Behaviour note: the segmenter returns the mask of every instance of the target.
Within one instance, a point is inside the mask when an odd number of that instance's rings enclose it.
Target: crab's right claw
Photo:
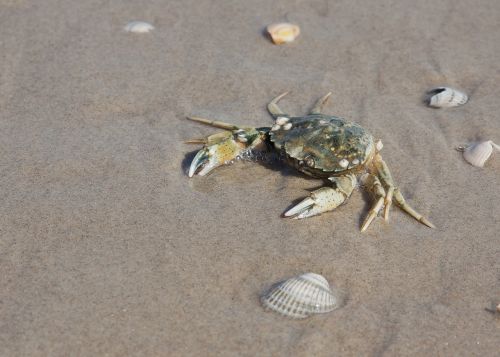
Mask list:
[[[188,141],[191,143],[199,143],[204,142],[205,146],[196,154],[190,166],[188,174],[190,178],[197,174],[203,176],[207,174],[214,169],[220,166],[230,163],[247,149],[247,144],[249,140],[247,134],[249,133],[253,134],[253,132],[241,130],[233,132],[228,131],[215,134],[210,136],[205,139],[196,139]]]

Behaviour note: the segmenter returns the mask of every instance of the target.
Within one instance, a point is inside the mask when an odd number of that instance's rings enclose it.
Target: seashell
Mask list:
[[[443,108],[454,107],[465,104],[468,100],[468,96],[464,93],[458,90],[452,88],[446,87],[438,87],[428,92],[429,97],[428,102],[429,106],[437,108]]]
[[[296,25],[289,23],[278,23],[267,26],[267,31],[271,37],[272,41],[276,44],[280,44],[293,42],[300,34],[300,28]]]
[[[138,21],[132,21],[125,26],[125,31],[135,33],[147,33],[153,30],[154,26],[146,22]]]
[[[486,161],[488,160],[492,153],[494,148],[500,152],[500,146],[496,144],[490,140],[486,141],[477,142],[467,146],[457,148],[457,150],[462,151],[464,159],[472,165],[478,167],[483,167]]]
[[[294,318],[305,318],[313,314],[324,313],[329,312],[339,307],[341,300],[339,292],[334,288],[333,292],[324,276],[312,273],[307,273],[302,275],[285,280],[274,285],[266,294],[262,296],[261,301],[264,307],[289,317]]]

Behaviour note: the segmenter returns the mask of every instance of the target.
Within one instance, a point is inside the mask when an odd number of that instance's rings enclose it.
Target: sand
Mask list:
[[[468,165],[454,147],[480,137],[500,142],[499,112],[500,7],[497,0],[398,1],[120,1],[0,0],[0,188],[0,356],[122,356],[126,355],[205,356],[399,356],[403,355],[498,356],[500,319],[484,310],[500,300],[499,204],[500,154],[493,157],[483,170]],[[326,111],[360,123],[384,141],[383,155],[409,203],[432,220],[438,228],[432,231],[394,208],[388,225],[378,218],[363,235],[358,230],[369,208],[370,197],[357,190],[347,204],[331,213],[305,220],[286,220],[279,216],[322,181],[308,179],[281,165],[272,170],[258,164],[242,163],[222,168],[207,177],[188,178],[186,171],[197,147],[182,144],[184,140],[217,131],[185,120],[185,115],[198,115],[245,125],[266,126],[272,122],[264,107],[271,98],[287,90],[292,91],[280,104],[290,113],[302,115],[327,91],[334,92]],[[322,274],[348,296],[343,308],[299,322],[262,310],[258,295],[279,279],[310,271]],[[470,102],[459,108],[435,111],[421,102],[426,90],[442,85],[457,87],[470,94]],[[262,34],[266,24],[286,20],[299,24],[303,32],[295,43],[276,47]],[[132,20],[148,21],[156,27],[150,34],[128,34],[122,28]]]

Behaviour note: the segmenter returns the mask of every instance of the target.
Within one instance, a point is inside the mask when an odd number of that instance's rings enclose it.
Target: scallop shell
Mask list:
[[[428,102],[429,106],[437,108],[443,108],[454,107],[465,104],[468,100],[468,96],[464,93],[458,90],[452,88],[446,87],[439,87],[432,90],[428,93],[430,97],[428,98]]]
[[[492,153],[494,148],[500,152],[500,146],[490,141],[483,141],[474,143],[465,147],[459,147],[458,150],[463,151],[463,155],[464,159],[472,165],[478,167],[483,167],[486,161],[488,160]]]
[[[125,26],[125,31],[135,33],[147,33],[153,30],[154,26],[146,22],[138,21],[132,21]]]
[[[339,307],[341,299],[340,295],[336,289],[332,290],[327,281],[323,276],[312,273],[308,273],[285,280],[274,285],[266,294],[262,296],[261,301],[264,307],[289,317],[296,318],[305,318],[313,314],[329,312]]]
[[[289,23],[275,23],[277,24],[272,24],[267,27],[267,31],[271,37],[273,42],[276,44],[280,44],[293,42],[300,34],[300,28],[296,25]]]

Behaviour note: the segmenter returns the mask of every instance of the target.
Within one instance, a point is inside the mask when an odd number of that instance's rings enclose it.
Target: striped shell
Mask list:
[[[472,165],[478,167],[483,167],[486,161],[488,160],[492,153],[494,148],[500,152],[500,146],[496,144],[490,140],[488,141],[477,142],[465,147],[460,147],[459,150],[463,152],[463,156],[466,161]]]
[[[429,92],[429,106],[437,108],[443,108],[454,107],[465,104],[468,100],[468,96],[464,93],[455,89],[447,87],[439,87],[434,89]]]
[[[339,307],[340,303],[340,297],[336,290],[332,291],[327,281],[323,276],[312,273],[307,273],[302,275],[280,282],[273,286],[261,299],[261,301],[264,307],[279,313],[292,318],[305,318],[313,314],[329,312]]]

